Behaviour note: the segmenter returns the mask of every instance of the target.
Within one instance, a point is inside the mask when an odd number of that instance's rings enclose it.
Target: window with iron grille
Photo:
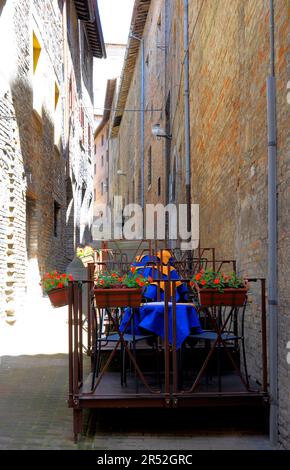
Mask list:
[[[157,188],[158,197],[159,196],[161,196],[161,177],[158,177]]]
[[[54,201],[54,237],[58,237],[59,236],[60,228],[60,222],[61,208],[60,204],[56,201]]]
[[[148,189],[151,185],[152,181],[152,150],[150,145],[148,152]]]

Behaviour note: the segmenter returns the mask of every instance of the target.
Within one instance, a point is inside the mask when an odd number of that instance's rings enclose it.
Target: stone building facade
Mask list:
[[[0,316],[21,313],[27,294],[41,297],[39,282],[40,276],[46,271],[52,269],[64,270],[73,257],[76,245],[84,238],[90,236],[89,232],[92,219],[92,194],[93,190],[92,163],[93,127],[92,96],[92,71],[93,55],[100,57],[105,55],[102,33],[97,9],[90,0],[79,2],[60,0],[0,0],[0,36],[2,45],[0,55],[0,198]]]
[[[96,204],[108,204],[109,184],[109,162],[110,154],[109,135],[110,119],[112,103],[116,88],[117,79],[107,80],[107,85],[104,106],[104,111],[102,119],[94,133],[94,216],[96,213]]]
[[[189,2],[189,52],[191,167],[191,200],[200,205],[200,245],[215,247],[219,259],[236,259],[239,273],[246,276],[267,277],[268,217],[267,194],[267,114],[266,81],[269,71],[269,1],[241,0],[209,1],[197,0]],[[145,49],[145,125],[144,194],[146,202],[185,203],[185,168],[184,83],[183,0],[136,0],[131,27],[131,31],[143,38]],[[290,75],[290,34],[289,1],[275,0],[275,66],[277,86],[278,165],[277,172],[279,287],[278,311],[279,441],[284,446],[290,449],[290,401],[289,397],[290,367],[286,360],[287,343],[290,339],[289,280],[290,274],[289,265],[290,232],[289,225],[289,121],[290,107],[287,97]],[[141,54],[140,41],[129,39],[125,62],[111,135],[112,160],[116,169],[121,167],[129,175],[120,182],[117,175],[112,175],[110,200],[120,193],[124,201],[140,202],[140,121],[138,113],[128,113],[121,111],[127,108],[140,109],[140,86]],[[251,377],[261,383],[261,358],[260,314],[258,306],[258,291],[253,287],[251,313],[247,322],[247,347]],[[173,139],[162,138],[157,142],[150,129],[158,122]],[[160,192],[158,185],[159,176],[162,182]]]

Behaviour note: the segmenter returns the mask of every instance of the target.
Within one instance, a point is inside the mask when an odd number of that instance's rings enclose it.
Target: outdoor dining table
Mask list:
[[[133,328],[136,335],[144,334],[145,331],[153,333],[164,339],[164,318],[165,306],[164,302],[152,302],[141,305],[139,309],[135,309],[134,315],[133,317],[131,308],[126,309],[120,325],[120,331],[123,332],[126,325],[129,322],[125,332],[128,333],[132,333]],[[179,349],[182,345],[185,339],[194,331],[194,333],[201,333],[202,330],[197,312],[194,306],[188,303],[176,303],[176,348]],[[172,327],[172,303],[168,302],[168,322],[169,328],[168,337],[169,343],[171,346],[173,342]],[[131,315],[134,320],[133,323],[129,321]]]

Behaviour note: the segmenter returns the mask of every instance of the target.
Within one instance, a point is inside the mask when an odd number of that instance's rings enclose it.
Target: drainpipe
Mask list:
[[[145,222],[144,207],[145,204],[144,199],[144,158],[145,152],[144,154],[145,138],[145,71],[144,73],[145,65],[145,52],[144,39],[142,36],[141,38],[137,36],[132,33],[128,36],[135,39],[140,42],[141,54],[141,82],[140,105],[140,180],[141,178],[140,185],[140,201],[142,209],[143,215],[143,236],[145,232],[144,220]]]
[[[270,74],[267,79],[267,103],[268,125],[268,297],[269,319],[269,354],[270,406],[270,441],[273,446],[277,445],[278,441],[278,348],[278,330],[277,303],[278,299],[277,290],[277,273],[278,269],[277,258],[277,157],[277,134],[276,111],[276,90],[275,67],[274,5],[274,0],[269,0],[270,16]]]
[[[189,90],[189,34],[188,5],[188,0],[184,0],[184,97],[185,127],[185,143],[186,165],[186,193],[187,215],[187,228],[188,232],[191,232],[191,169],[190,146],[190,113]]]
[[[145,133],[145,80],[144,65],[145,57],[144,44],[144,40],[142,37],[141,42],[141,116],[140,121],[141,129],[140,133],[141,157],[141,163],[140,161],[141,169],[141,205],[143,212],[143,222],[144,220],[144,155]],[[145,228],[143,225],[143,231]]]
[[[185,129],[185,144],[186,166],[186,193],[187,215],[187,231],[191,233],[191,168],[190,141],[190,113],[189,90],[189,30],[188,7],[188,0],[184,0],[184,68],[184,105],[185,123],[184,121]],[[191,268],[192,250],[188,250],[188,266],[190,270]]]

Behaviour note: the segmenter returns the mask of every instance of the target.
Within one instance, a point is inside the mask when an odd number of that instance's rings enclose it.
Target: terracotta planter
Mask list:
[[[141,303],[142,295],[142,289],[138,288],[111,288],[105,289],[99,288],[95,288],[94,292],[96,303],[99,308],[114,307],[139,307]]]
[[[47,294],[50,299],[51,303],[54,307],[61,307],[69,304],[68,295],[68,287],[63,287],[65,288],[57,288],[50,291]]]
[[[247,297],[248,288],[226,288],[222,294],[217,289],[201,288],[195,283],[195,287],[197,291],[200,305],[204,307],[215,306],[228,306],[239,307],[243,306],[245,301]]]

